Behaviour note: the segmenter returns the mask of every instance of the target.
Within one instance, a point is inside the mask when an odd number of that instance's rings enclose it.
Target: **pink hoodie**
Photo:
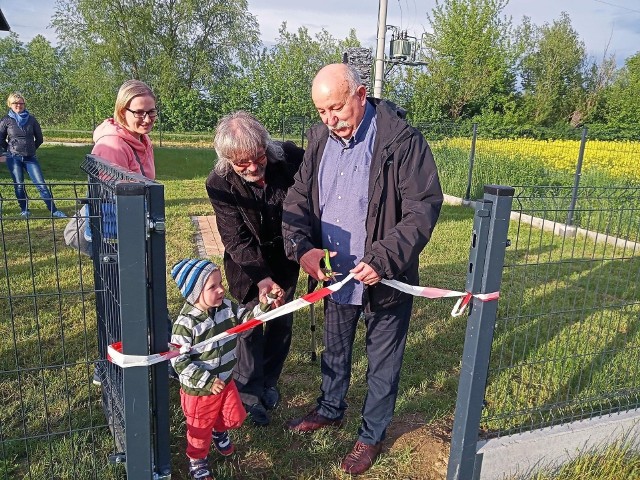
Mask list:
[[[155,180],[155,167],[152,143],[148,135],[142,135],[141,140],[139,140],[126,129],[115,122],[113,118],[108,118],[96,128],[93,134],[93,139],[95,143],[91,153],[111,163],[122,167],[131,172],[139,173],[152,180]],[[134,154],[134,149],[137,154],[138,160]]]

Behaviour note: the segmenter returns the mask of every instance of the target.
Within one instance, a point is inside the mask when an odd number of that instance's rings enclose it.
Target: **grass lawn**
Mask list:
[[[26,221],[16,218],[19,212],[6,169],[0,169],[0,189],[3,217],[0,227],[3,265],[0,292],[0,386],[4,393],[0,400],[0,478],[124,478],[123,468],[106,465],[106,457],[113,449],[100,407],[99,390],[89,384],[96,349],[91,265],[63,245],[61,233],[66,222],[45,218]],[[414,306],[396,411],[385,442],[384,455],[362,479],[441,479],[445,477],[449,439],[467,317],[451,318],[452,300],[429,300],[417,298]],[[353,362],[353,377],[347,400],[350,406],[344,428],[294,436],[283,427],[288,419],[308,412],[319,393],[320,378],[319,363],[310,361],[311,334],[307,309],[295,313],[293,345],[281,379],[282,405],[274,411],[270,427],[256,428],[248,422],[232,435],[238,451],[229,461],[210,454],[216,479],[350,479],[339,470],[340,459],[352,448],[360,421],[360,409],[366,389],[366,364],[363,327],[358,330]],[[165,185],[167,261],[168,270],[179,259],[196,255],[192,216],[212,214],[203,184],[215,158],[211,149],[156,148],[157,180]],[[432,240],[421,256],[421,285],[464,290],[474,211],[468,208],[445,206]],[[60,208],[70,215],[76,210],[75,198],[82,195],[82,183],[86,177],[78,168],[90,147],[44,146],[38,152],[46,180],[51,183]],[[184,427],[176,382],[170,382],[173,479],[186,479]],[[613,462],[605,476],[577,474],[588,470],[583,462],[576,467],[574,475],[557,478],[620,479],[617,463]],[[168,307],[173,319],[184,302],[167,274]],[[47,217],[43,203],[36,199],[31,207],[35,217]],[[637,457],[625,454],[622,469],[638,463]],[[497,390],[506,390],[505,376],[494,379]],[[321,317],[317,341],[321,343]]]
[[[101,465],[111,446],[99,405],[98,391],[89,385],[92,361],[96,356],[91,268],[86,261],[64,246],[60,235],[66,221],[30,220],[28,230],[25,222],[17,219],[19,211],[6,171],[2,175],[4,257],[7,264],[7,281],[0,288],[3,312],[0,335],[11,340],[3,348],[0,380],[5,389],[17,393],[1,401],[0,425],[6,440],[4,469],[9,478],[53,472],[54,476],[88,478],[97,470],[100,478],[120,478],[122,469]],[[310,362],[310,334],[307,310],[296,313],[293,345],[281,382],[283,404],[275,412],[269,428],[257,428],[248,423],[233,435],[239,452],[228,462],[211,455],[216,478],[341,478],[339,463],[355,442],[365,387],[366,360],[364,350],[363,330],[359,330],[354,357],[353,382],[348,396],[349,408],[345,428],[303,436],[290,434],[283,426],[288,419],[307,412],[319,393],[320,378],[319,363]],[[395,419],[389,431],[385,454],[367,478],[398,478],[415,470],[415,451],[427,427],[439,434],[447,430],[455,402],[456,382],[465,321],[448,316],[453,302],[417,300],[415,306]],[[212,150],[156,148],[157,180],[165,185],[168,267],[183,257],[196,255],[192,216],[212,214],[203,183],[213,163]],[[448,207],[443,213],[432,244],[423,252],[421,273],[424,284],[458,289],[463,288],[472,210]],[[71,215],[75,210],[75,196],[82,196],[83,173],[78,168],[90,147],[44,146],[38,151],[45,178],[52,186],[59,208]],[[184,429],[176,382],[171,383],[173,478],[186,478]],[[177,315],[183,301],[168,275],[168,303],[171,316]],[[446,455],[441,452],[438,466],[426,461],[424,467],[442,475]],[[46,216],[44,204],[36,199],[30,207],[35,217]],[[63,434],[65,429],[88,428],[88,438]],[[23,439],[42,434],[42,441]],[[62,394],[70,388],[72,399]],[[434,444],[443,445],[436,436]],[[27,375],[18,370],[29,368]],[[32,188],[29,195],[38,198]]]

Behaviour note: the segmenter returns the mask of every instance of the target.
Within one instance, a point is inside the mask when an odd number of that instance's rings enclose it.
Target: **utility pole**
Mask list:
[[[375,66],[374,89],[373,96],[376,98],[382,98],[382,92],[384,76],[384,56],[387,15],[387,0],[379,0],[378,32],[377,33],[377,46],[375,60]]]

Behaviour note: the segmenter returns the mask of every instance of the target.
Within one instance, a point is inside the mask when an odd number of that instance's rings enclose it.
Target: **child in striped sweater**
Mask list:
[[[236,335],[206,344],[202,347],[177,356],[170,361],[179,376],[181,405],[186,418],[187,434],[187,455],[190,461],[190,478],[202,480],[213,480],[207,460],[211,442],[221,455],[228,456],[235,451],[227,431],[241,426],[247,415],[232,376],[232,370],[236,362]],[[238,309],[237,305],[224,297],[225,291],[220,270],[213,262],[201,259],[186,259],[177,263],[172,269],[171,274],[186,301],[177,319],[173,324],[171,342],[183,346],[185,350],[233,327],[250,317],[260,313],[262,307],[258,305],[252,310]]]

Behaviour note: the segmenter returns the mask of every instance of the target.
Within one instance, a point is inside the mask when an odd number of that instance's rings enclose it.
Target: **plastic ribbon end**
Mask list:
[[[459,298],[453,308],[451,314],[452,317],[458,317],[462,315],[466,309],[469,302],[473,295],[467,292],[464,296]]]

